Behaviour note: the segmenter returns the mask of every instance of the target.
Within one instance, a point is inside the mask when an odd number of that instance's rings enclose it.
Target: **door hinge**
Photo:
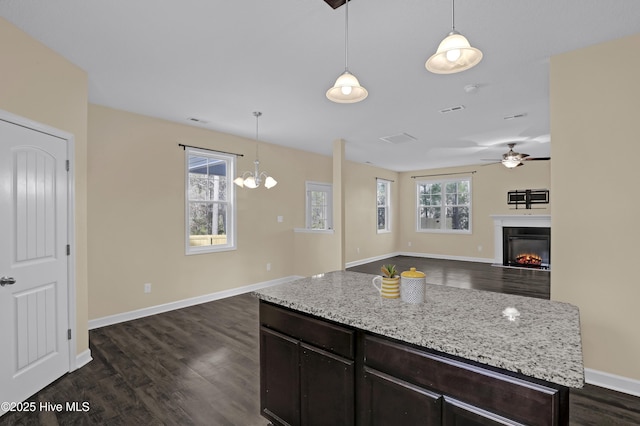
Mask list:
[[[66,171],[69,171],[70,169],[70,164],[69,160],[66,160]]]
[[[66,247],[66,253],[68,257],[71,253],[70,249],[70,245],[68,244]]]
[[[71,340],[71,329],[68,329],[68,333],[67,334],[68,340]]]

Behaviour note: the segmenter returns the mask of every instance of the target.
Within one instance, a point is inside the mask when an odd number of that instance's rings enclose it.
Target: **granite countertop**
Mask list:
[[[565,386],[579,388],[585,383],[578,308],[567,303],[468,289],[454,288],[427,283],[426,302],[418,304],[410,304],[397,299],[383,299],[370,281],[375,275],[346,271],[336,271],[256,291],[257,297],[263,300],[360,329],[452,355]],[[501,315],[506,307],[515,307],[521,314],[514,322]]]

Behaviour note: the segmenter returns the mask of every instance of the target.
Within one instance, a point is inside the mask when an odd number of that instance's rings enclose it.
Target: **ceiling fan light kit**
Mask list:
[[[433,73],[440,74],[451,74],[463,71],[472,68],[480,62],[483,56],[482,52],[478,49],[471,46],[468,40],[461,34],[455,30],[455,0],[452,0],[452,30],[444,40],[440,43],[436,52],[426,61],[425,65],[426,69]]]
[[[345,70],[337,79],[334,85],[326,93],[326,97],[331,101],[338,103],[357,103],[367,98],[369,92],[362,86],[361,86],[358,80],[348,69],[348,8],[349,0],[345,1]]]

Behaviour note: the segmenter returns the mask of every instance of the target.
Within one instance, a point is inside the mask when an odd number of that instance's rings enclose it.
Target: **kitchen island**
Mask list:
[[[336,271],[261,290],[255,293],[260,299],[261,347],[261,413],[275,424],[509,424],[554,425],[568,424],[568,388],[583,386],[584,380],[578,308],[569,304],[503,294],[428,284],[425,303],[409,304],[399,299],[382,299],[371,283],[373,275],[344,271]],[[520,315],[510,320],[502,314],[506,308],[516,308]]]

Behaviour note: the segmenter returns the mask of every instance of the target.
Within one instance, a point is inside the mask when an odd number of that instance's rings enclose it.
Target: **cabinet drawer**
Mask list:
[[[428,389],[514,420],[531,425],[556,425],[557,419],[565,417],[565,413],[559,413],[560,399],[564,398],[559,389],[544,386],[480,367],[458,361],[376,337],[367,335],[364,340],[364,352],[366,365]]]
[[[348,328],[339,326],[331,323],[313,318],[304,314],[281,308],[262,301],[260,303],[260,321],[262,325],[271,329],[275,330],[325,350],[342,356],[349,359],[354,359],[354,339],[355,331]]]

